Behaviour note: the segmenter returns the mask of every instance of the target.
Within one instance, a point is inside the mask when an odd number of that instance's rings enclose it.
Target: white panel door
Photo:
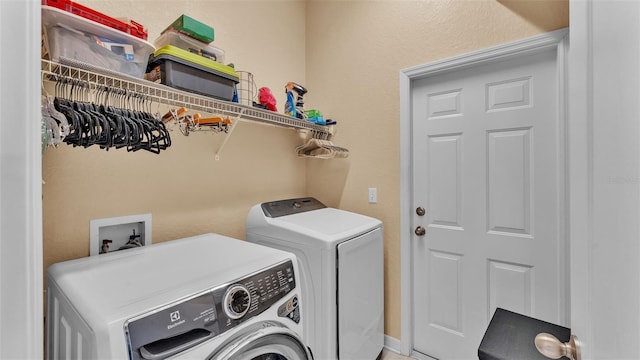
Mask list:
[[[424,236],[414,235],[412,241],[413,261],[414,351],[440,359],[473,359],[493,312],[499,307],[547,321],[566,325],[565,275],[563,260],[565,256],[561,223],[563,191],[560,126],[558,119],[556,53],[555,49],[418,80],[412,83],[413,205],[427,210],[423,217],[413,212],[413,228],[420,226],[426,230]]]

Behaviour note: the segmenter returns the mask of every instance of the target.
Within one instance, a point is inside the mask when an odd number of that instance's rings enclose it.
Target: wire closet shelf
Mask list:
[[[172,106],[185,107],[191,110],[210,113],[223,114],[230,117],[243,120],[248,120],[290,128],[311,130],[317,137],[330,138],[334,129],[330,126],[322,126],[301,120],[282,114],[199,95],[175,89],[164,85],[106,70],[95,68],[89,65],[65,59],[65,64],[43,59],[41,65],[43,80],[54,81],[61,78],[82,81],[92,89],[107,87],[114,89],[120,89],[145,95],[150,101]]]

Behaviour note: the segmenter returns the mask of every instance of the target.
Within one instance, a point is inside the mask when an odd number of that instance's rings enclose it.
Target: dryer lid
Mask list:
[[[333,208],[323,208],[315,210],[281,217],[267,220],[270,224],[300,235],[328,242],[338,242],[350,239],[370,231],[382,225],[380,220],[360,214]]]

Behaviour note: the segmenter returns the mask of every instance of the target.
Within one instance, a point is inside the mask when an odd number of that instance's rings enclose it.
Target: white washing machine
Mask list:
[[[293,252],[298,258],[301,271],[302,293],[305,303],[302,313],[305,320],[304,334],[316,360],[374,360],[380,355],[384,344],[384,306],[383,229],[381,221],[370,217],[333,208],[329,208],[314,198],[300,198],[258,204],[250,210],[246,224],[246,236],[248,241]]]
[[[47,359],[138,359],[291,360],[311,360],[312,356],[302,337],[304,320],[301,316],[302,299],[296,257],[290,253],[214,234],[199,236],[54,264],[47,270]]]

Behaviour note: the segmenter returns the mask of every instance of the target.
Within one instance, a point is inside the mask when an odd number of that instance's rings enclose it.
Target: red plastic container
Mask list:
[[[67,0],[42,0],[42,5],[51,6],[96,22],[123,32],[144,40],[148,39],[148,34],[143,25],[132,20],[127,23],[101,13],[80,4]]]

